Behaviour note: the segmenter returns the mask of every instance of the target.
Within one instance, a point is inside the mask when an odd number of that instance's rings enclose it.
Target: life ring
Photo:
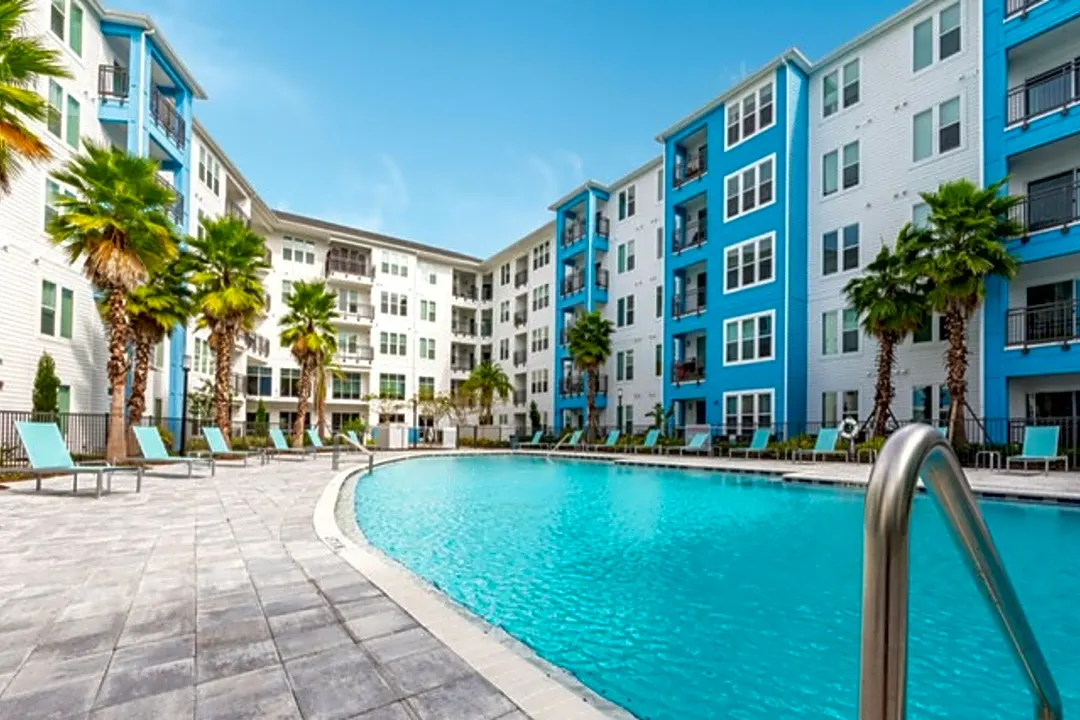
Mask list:
[[[855,437],[859,429],[859,425],[855,419],[847,416],[840,424],[840,435],[844,440],[849,440]]]

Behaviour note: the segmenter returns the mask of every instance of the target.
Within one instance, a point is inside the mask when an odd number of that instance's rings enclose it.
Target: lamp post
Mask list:
[[[418,406],[418,400],[415,395],[412,399],[413,419],[412,428],[410,433],[411,435],[411,445],[415,448],[418,442],[418,433],[419,435],[417,410]]]
[[[183,455],[186,446],[187,428],[188,398],[188,381],[192,363],[192,359],[191,355],[185,355],[182,362],[183,376],[182,407],[182,412],[180,434],[180,454]]]
[[[620,387],[617,391],[617,416],[619,425],[625,425],[623,414],[623,389]],[[618,429],[622,430],[625,428],[620,428]]]

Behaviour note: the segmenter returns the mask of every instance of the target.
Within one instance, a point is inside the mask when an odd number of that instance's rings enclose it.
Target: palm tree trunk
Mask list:
[[[325,370],[319,367],[316,380],[315,397],[315,405],[318,418],[318,428],[320,437],[327,437],[326,424],[326,393],[327,389],[326,374]]]
[[[293,439],[295,447],[303,447],[303,440],[305,428],[305,418],[308,411],[309,403],[309,398],[311,394],[312,376],[312,369],[308,363],[304,363],[301,367],[299,394],[297,405],[297,417],[294,423],[293,434]]]
[[[874,436],[884,436],[887,431],[887,423],[892,402],[895,395],[895,391],[892,379],[892,373],[895,361],[895,354],[896,336],[891,333],[884,333],[878,338],[877,377],[875,392]]]
[[[212,342],[216,355],[215,380],[215,405],[214,412],[216,425],[226,437],[229,437],[232,421],[231,395],[230,390],[231,360],[234,338],[231,330],[227,327],[220,327],[212,331]]]
[[[966,341],[966,318],[962,309],[951,308],[945,312],[946,325],[949,336],[948,348],[946,357],[947,381],[950,397],[950,408],[948,422],[950,439],[955,446],[966,445],[966,435],[963,421],[967,387],[966,374],[968,366],[968,351]]]
[[[598,418],[596,410],[596,399],[599,387],[599,380],[598,367],[587,372],[588,379],[587,384],[587,416],[586,420],[587,428],[587,435],[590,442],[597,442],[599,435],[599,429]]]
[[[131,394],[127,401],[128,413],[128,428],[134,428],[140,424],[146,408],[146,400],[145,396],[150,364],[153,348],[148,339],[144,337],[138,337],[135,343],[134,364],[131,390]],[[129,450],[133,455],[137,449],[133,431],[129,432],[127,440]]]
[[[126,374],[128,369],[127,342],[128,333],[126,311],[126,294],[118,289],[111,289],[108,300],[108,312],[110,337],[107,370],[111,391],[109,421],[106,443],[106,460],[111,463],[121,461],[126,455],[126,426],[124,421],[125,389]]]

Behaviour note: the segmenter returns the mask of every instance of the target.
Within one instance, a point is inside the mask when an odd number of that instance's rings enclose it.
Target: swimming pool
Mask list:
[[[356,485],[356,518],[370,542],[491,623],[501,627],[605,697],[645,719],[724,718],[856,718],[863,509],[860,491],[816,488],[717,473],[663,470],[517,456],[418,458],[379,468]],[[963,720],[1031,717],[1031,705],[1018,672],[932,501],[918,498],[912,522],[912,586],[909,655],[909,717]],[[1080,635],[1080,510],[982,501],[982,510],[1060,687],[1066,710],[1080,706],[1080,654],[1074,652]]]

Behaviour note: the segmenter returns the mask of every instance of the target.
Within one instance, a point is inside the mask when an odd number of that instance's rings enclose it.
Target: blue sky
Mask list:
[[[551,218],[546,206],[588,177],[610,182],[660,152],[655,135],[792,45],[815,60],[907,4],[904,0],[828,0],[827,6],[805,0],[761,0],[745,3],[716,0],[683,0],[675,5],[659,0],[444,0],[119,0],[112,7],[150,13],[211,97],[197,106],[197,115],[270,206],[486,257]]]

